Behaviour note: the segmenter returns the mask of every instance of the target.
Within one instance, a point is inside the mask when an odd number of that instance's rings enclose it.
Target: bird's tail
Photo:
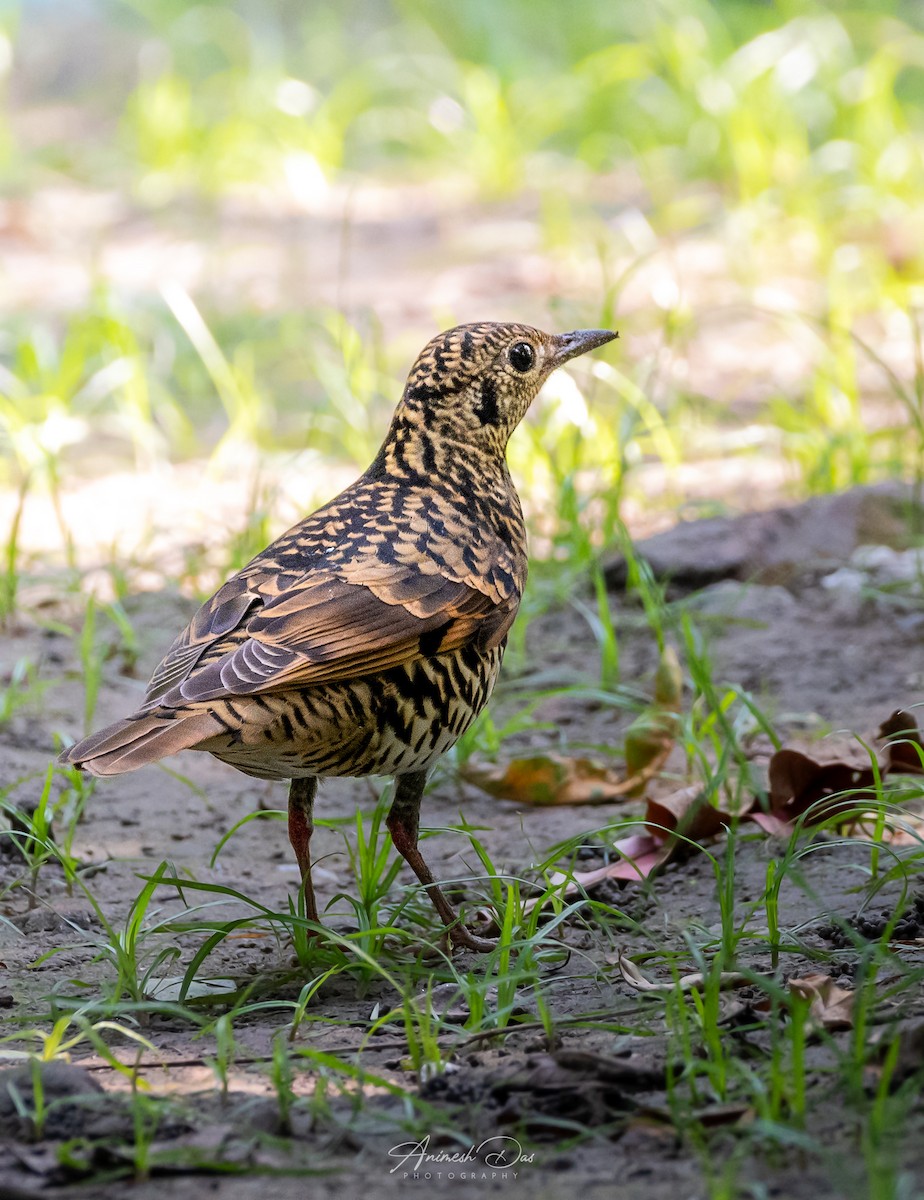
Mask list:
[[[208,712],[179,713],[169,710],[158,710],[150,713],[140,712],[112,724],[63,751],[58,760],[73,765],[97,776],[121,774],[199,744],[222,732],[222,725]]]

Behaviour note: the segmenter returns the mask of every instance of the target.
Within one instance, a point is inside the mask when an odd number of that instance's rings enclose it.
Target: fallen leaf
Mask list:
[[[676,741],[682,697],[683,677],[676,651],[668,646],[662,653],[655,677],[653,704],[630,725],[625,736],[625,772],[621,773],[602,763],[586,758],[543,753],[515,759],[504,764],[484,763],[471,760],[460,770],[463,777],[494,797],[541,806],[559,806],[609,803],[641,794],[647,784],[662,767]]]
[[[809,1016],[809,1025],[815,1028],[819,1027],[832,1031],[851,1029],[853,1024],[852,1012],[855,992],[841,988],[835,984],[831,977],[821,973],[814,973],[800,978],[791,978],[788,982],[789,989],[794,995],[810,1001]]]
[[[756,1118],[756,1112],[754,1108],[745,1104],[722,1104],[710,1105],[694,1111],[693,1116],[696,1121],[705,1128],[713,1128],[731,1125],[750,1125]]]
[[[632,880],[642,880],[646,878],[667,859],[668,853],[661,837],[636,834],[616,841],[613,845],[613,850],[621,857],[602,869],[605,873],[601,878]],[[593,876],[598,872],[588,872]]]
[[[749,819],[758,825],[764,832],[770,836],[782,837],[792,832],[794,822],[784,817],[779,817],[771,813],[756,810],[749,813]]]
[[[877,735],[878,739],[885,740],[888,757],[888,770],[898,773],[911,774],[924,774],[924,744],[914,716],[903,710],[896,710],[881,726]]]
[[[710,804],[707,795],[698,784],[677,790],[665,797],[647,800],[646,823],[656,836],[678,835],[695,841],[716,835],[732,819],[730,814],[722,811]]]
[[[700,990],[705,984],[706,980],[702,972],[691,973],[680,977],[676,982],[662,983],[649,980],[632,960],[620,953],[618,959],[618,966],[623,978],[629,985],[637,990],[658,993],[670,993],[678,988],[682,991]],[[719,985],[721,990],[745,986],[754,981],[741,973],[733,972],[721,972],[719,979]]]
[[[606,880],[642,881],[673,858],[687,843],[685,839],[698,840],[717,833],[731,820],[731,816],[712,807],[699,786],[695,785],[678,791],[658,800],[649,800],[645,817],[650,833],[632,835],[614,843],[613,849],[620,857],[602,867],[586,872],[554,872],[549,875],[551,885],[567,883],[560,896],[566,898],[591,889]],[[525,910],[530,911],[547,898],[541,898],[528,902]]]
[[[606,803],[626,797],[631,791],[635,781],[627,781],[610,768],[586,758],[564,756],[548,753],[513,760],[505,764],[483,764],[470,760],[461,771],[463,777],[494,797],[541,806],[595,804]]]
[[[620,859],[590,872],[552,873],[550,883],[566,885],[560,895],[567,899],[606,880],[643,881],[687,846],[715,836],[734,819],[750,819],[769,835],[788,835],[800,818],[808,822],[825,819],[838,812],[855,814],[858,804],[876,797],[876,770],[840,760],[823,763],[796,749],[784,748],[773,754],[768,763],[769,809],[757,808],[757,798],[733,813],[714,806],[700,786],[693,785],[647,801],[645,819],[648,835],[634,835],[613,845]],[[630,753],[627,738],[627,761],[632,769],[625,779],[589,760],[542,754],[501,766],[468,766],[465,776],[494,795],[540,804],[601,803],[630,796],[664,762],[658,756],[667,744],[657,739],[667,736],[667,724],[658,732],[649,713],[648,726],[639,726],[640,737]],[[880,777],[890,770],[924,773],[924,742],[912,716],[899,709],[881,726],[878,737],[887,739],[889,758],[879,766]],[[681,680],[675,654],[664,652],[654,695],[665,706],[679,702]],[[644,730],[656,732],[645,745]],[[529,910],[545,901],[530,901]]]
[[[193,979],[185,993],[185,1000],[189,1001],[227,996],[239,990],[240,982],[228,977],[215,977],[211,978]],[[145,984],[145,996],[149,999],[163,1001],[179,1001],[185,976],[149,977]]]
[[[638,966],[620,952],[618,959],[618,966],[624,981],[637,990],[643,991],[670,992],[674,990],[674,984],[653,983],[643,974]]]
[[[890,772],[924,774],[924,743],[914,717],[904,710],[896,710],[880,727],[877,738],[886,742],[886,757],[874,765],[861,766],[841,760],[822,763],[798,750],[784,747],[772,756],[768,765],[769,811],[751,811],[750,818],[768,833],[788,833],[796,821],[808,815],[810,820],[826,819],[840,810],[845,813],[853,811],[864,801],[877,798],[877,773],[880,779]]]
[[[667,859],[670,849],[661,838],[648,835],[633,835],[615,842],[613,848],[622,857],[604,866],[587,872],[551,872],[547,881],[554,887],[564,882],[565,886],[558,896],[565,899],[591,889],[605,880],[642,880]],[[546,903],[551,898],[547,895],[528,901],[524,907],[525,912],[530,912],[538,905]]]
[[[768,768],[770,815],[791,823],[805,815],[809,809],[814,809],[812,816],[818,819],[826,818],[839,811],[852,811],[861,800],[875,798],[876,775],[871,767],[859,767],[840,760],[821,763],[797,750],[783,748],[771,757]]]

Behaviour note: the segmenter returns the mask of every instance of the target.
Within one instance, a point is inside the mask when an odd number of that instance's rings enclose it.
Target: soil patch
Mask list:
[[[267,1171],[278,1196],[341,1196],[369,1187],[388,1195],[417,1185],[440,1194],[526,1190],[540,1198],[571,1194],[636,1197],[700,1196],[720,1177],[735,1181],[731,1194],[836,1197],[870,1195],[870,1173],[885,1161],[868,1152],[834,1066],[850,1045],[850,1029],[807,1038],[807,1119],[792,1153],[772,1137],[753,1138],[754,1106],[711,1094],[678,1060],[677,1007],[630,987],[617,965],[621,953],[659,981],[700,968],[695,947],[722,941],[724,904],[713,858],[697,850],[644,885],[606,884],[555,928],[558,952],[538,959],[538,978],[518,981],[510,1032],[473,1036],[463,1028],[471,1001],[450,985],[438,1011],[457,1014],[438,1030],[446,1071],[417,1074],[401,1023],[369,1029],[400,997],[382,975],[338,974],[320,987],[288,1048],[298,1051],[287,1109],[271,1067],[274,1042],[290,1025],[280,1008],[255,1009],[235,1022],[236,1045],[220,1070],[216,1042],[165,1010],[135,1028],[148,1044],[118,1042],[117,1057],[138,1067],[149,1090],[142,1129],[129,1083],[84,1039],[71,1050],[72,1068],[41,1069],[48,1116],[36,1125],[33,1075],[0,1076],[0,1188],[4,1195],[66,1195],[90,1181],[93,1196],[123,1195],[128,1175],[150,1173],[130,1190],[138,1198],[211,1194],[229,1200],[265,1193]],[[824,520],[852,510],[850,528],[833,531],[824,552],[790,555],[785,574],[748,583],[761,543],[743,523],[747,554],[714,561],[709,522],[685,525],[681,557],[713,571],[709,587],[683,598],[707,639],[714,678],[748,691],[790,743],[833,754],[854,751],[894,709],[924,704],[920,578],[890,579],[910,528],[864,549],[856,497],[830,508]],[[6,1031],[48,1025],[47,1011],[75,996],[98,997],[113,980],[112,954],[101,951],[103,920],[124,925],[145,879],[166,858],[182,879],[223,885],[276,912],[297,894],[297,874],[281,822],[264,818],[243,825],[212,859],[220,839],[251,811],[284,807],[284,787],[255,782],[204,756],[188,754],[168,765],[99,783],[76,830],[74,852],[91,874],[92,903],[51,864],[41,869],[31,904],[27,887],[8,889],[0,905]],[[890,933],[897,976],[920,968],[924,891],[916,889],[915,841],[888,848],[875,895],[868,841],[807,833],[800,858],[786,857],[788,842],[740,830],[734,846],[734,921],[756,935],[738,942],[739,969],[786,982],[820,972],[848,990],[864,979],[865,946]],[[583,870],[607,861],[617,823],[639,818],[643,804],[541,808],[495,800],[445,770],[435,777],[424,811],[427,857],[438,878],[463,880],[455,892],[473,920],[488,893],[483,869],[459,820],[474,828],[497,872],[533,880],[561,842]],[[536,617],[527,630],[524,653],[512,654],[494,712],[498,727],[541,689],[550,690],[523,728],[503,741],[508,758],[540,747],[617,748],[632,714],[600,701],[598,641],[580,605]],[[36,802],[59,730],[77,736],[85,695],[72,638],[25,623],[3,647],[5,677],[25,657],[46,684],[40,707],[16,713],[0,727],[0,770],[8,799]],[[355,813],[363,812],[366,832],[381,802],[378,782],[342,780],[323,786],[315,884],[327,924],[348,938],[356,931],[356,913],[342,896],[355,894]],[[193,607],[173,594],[136,595],[126,606],[139,643],[137,668],[117,648],[107,662],[94,724],[117,718],[135,705],[149,670]],[[254,983],[269,999],[297,1001],[302,985],[286,938],[266,925],[220,943],[201,974]],[[764,1067],[773,1047],[765,990],[751,985],[721,994],[717,1010],[719,1036]],[[919,987],[888,987],[869,1010],[881,1031],[904,1031],[897,1083],[918,1078],[924,1002]],[[612,614],[618,631],[621,678],[649,690],[658,648],[635,600],[618,590],[613,568]],[[920,1109],[912,1107],[889,1160],[894,1171],[924,1183]],[[788,949],[776,963],[766,938],[767,873],[786,859],[777,915]],[[178,978],[204,938],[149,934],[147,962],[169,944],[179,957],[154,975]],[[177,889],[162,888],[147,917],[148,925],[185,914]],[[392,950],[427,984],[426,940]],[[6,843],[0,873],[8,884],[24,878],[24,864]],[[395,916],[395,925],[412,928],[426,910],[412,898]],[[658,788],[677,787],[686,763],[677,749]],[[414,891],[403,868],[388,891],[395,903]],[[353,1081],[337,1076],[325,1054],[357,1066]],[[221,895],[211,917],[224,920],[242,909]],[[791,515],[781,518],[800,547],[812,541]],[[879,1076],[873,1055],[858,1086],[875,1090]],[[475,956],[458,967],[476,978],[485,962]],[[484,993],[486,1005],[497,1005],[502,975]],[[727,864],[725,835],[706,849]],[[667,554],[656,566],[682,590]],[[698,1134],[677,1118],[681,1094]],[[399,1089],[418,1098],[413,1114]]]

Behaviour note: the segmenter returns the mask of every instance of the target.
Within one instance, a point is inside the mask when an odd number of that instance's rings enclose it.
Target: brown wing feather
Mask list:
[[[198,628],[180,638],[157,671],[149,692],[149,705],[172,706],[358,677],[387,669],[426,653],[449,652],[478,636],[486,646],[498,644],[511,624],[520,598],[517,594],[501,604],[467,584],[405,566],[385,573],[373,570],[371,586],[344,580],[325,570],[311,573],[251,611],[259,597],[253,576],[247,581],[250,587],[235,599],[217,593],[212,608],[205,606],[190,625]],[[210,639],[209,612],[228,614],[236,601],[242,615],[238,625]],[[353,580],[360,574],[352,563]]]
[[[222,638],[231,634],[240,626],[246,615],[256,604],[262,603],[261,596],[249,586],[249,581],[239,574],[229,581],[197,611],[187,627],[178,636],[154,672],[146,690],[144,703],[146,707],[158,702],[174,687],[188,677],[207,650]]]

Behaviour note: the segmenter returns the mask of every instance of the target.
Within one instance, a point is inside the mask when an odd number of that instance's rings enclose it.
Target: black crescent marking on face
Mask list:
[[[499,410],[496,384],[492,378],[486,377],[482,380],[480,400],[474,410],[482,425],[497,424],[499,419]]]

